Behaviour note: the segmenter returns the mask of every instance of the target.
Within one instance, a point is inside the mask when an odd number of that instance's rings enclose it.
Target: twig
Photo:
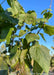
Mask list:
[[[52,5],[52,0],[51,0],[50,4],[50,8],[49,6],[50,10]],[[43,28],[40,28],[37,33],[38,34],[41,30]],[[48,17],[47,18],[48,20]],[[45,23],[44,22],[44,24],[45,24]]]
[[[51,0],[50,4],[50,8],[49,6],[50,10],[52,6],[52,0]]]
[[[0,4],[2,5],[6,0],[3,0]]]

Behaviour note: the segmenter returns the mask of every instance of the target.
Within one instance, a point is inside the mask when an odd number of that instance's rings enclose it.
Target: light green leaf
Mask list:
[[[46,33],[51,36],[52,35],[54,35],[54,26],[47,25],[45,24],[43,29],[45,33]]]
[[[44,22],[48,22],[48,20],[44,18],[37,18],[36,21],[37,23]]]
[[[40,39],[38,34],[30,33],[28,34],[27,34],[25,38],[26,38],[27,42],[29,43],[35,40],[39,40]]]
[[[26,32],[25,30],[20,30],[19,35],[19,37],[23,36]]]
[[[50,65],[50,60],[49,49],[44,46],[40,45],[34,45],[36,46],[32,46],[30,49],[30,52],[31,58],[37,62],[41,67],[44,71],[48,73]]]
[[[12,12],[12,16],[14,16],[21,13],[24,13],[24,10],[22,6],[21,6],[17,0],[7,0],[8,4],[12,7],[7,9],[10,11],[8,12]]]
[[[46,41],[44,37],[44,34],[40,33],[40,34],[44,41]]]
[[[8,67],[6,62],[4,61],[2,57],[0,57],[0,70],[8,70]]]
[[[34,24],[34,22],[36,26],[36,18],[37,16],[34,10],[33,12],[29,13],[26,14],[25,23],[28,24]]]

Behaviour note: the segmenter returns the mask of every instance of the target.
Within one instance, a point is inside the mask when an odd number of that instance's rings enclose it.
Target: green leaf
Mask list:
[[[7,9],[10,11],[8,12],[12,12],[13,17],[14,16],[20,13],[24,13],[24,9],[23,8],[19,3],[17,0],[7,0],[8,4],[12,7]]]
[[[54,26],[47,25],[45,24],[43,29],[45,33],[46,33],[51,36],[52,35],[54,35]]]
[[[35,40],[39,40],[39,35],[38,34],[30,33],[28,34],[27,34],[25,38],[26,38],[27,42],[28,43],[29,43]]]
[[[4,61],[2,57],[0,57],[0,70],[8,70],[8,67],[6,62]]]
[[[23,40],[22,38],[23,49],[24,49],[28,48],[27,41],[25,38]]]
[[[44,46],[40,45],[34,45],[36,46],[32,46],[30,49],[30,52],[31,58],[37,62],[44,71],[48,73],[50,65],[50,60],[49,49]]]
[[[5,11],[4,10],[1,5],[0,3],[0,11],[1,13]]]
[[[53,11],[50,9],[46,9],[42,11],[41,14],[48,12],[46,11],[48,10],[49,11]]]
[[[50,12],[45,12],[47,13],[44,13],[43,17],[49,19],[54,15]]]
[[[24,25],[25,19],[26,14],[20,14],[18,18],[19,22],[18,23],[19,26],[23,26]]]
[[[34,24],[34,22],[36,26],[36,18],[37,16],[34,10],[33,13],[31,10],[31,13],[27,13],[26,15],[25,22],[27,24]]]
[[[3,34],[7,36],[5,37],[5,36],[2,38],[0,38],[0,42],[5,41],[6,39],[8,45],[10,42],[11,35],[13,30],[14,30],[14,28],[10,28],[9,32],[7,33],[6,30],[5,31],[7,34],[7,35],[4,33]]]
[[[44,34],[40,33],[40,34],[44,41],[46,41],[44,37]]]
[[[25,30],[20,30],[19,35],[20,37],[24,35],[26,32]]]
[[[37,73],[41,73],[43,70],[39,64],[35,61],[34,60],[33,68],[33,72],[37,74]]]
[[[44,22],[48,22],[48,20],[44,18],[37,18],[36,21],[37,23]]]
[[[25,50],[22,50],[20,57],[21,64],[22,62],[23,64],[25,57],[26,59],[26,55],[28,50],[27,49],[23,49]]]

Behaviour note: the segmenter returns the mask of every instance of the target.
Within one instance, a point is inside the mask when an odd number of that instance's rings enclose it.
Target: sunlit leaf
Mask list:
[[[54,26],[47,25],[45,24],[43,29],[45,33],[46,33],[51,36],[52,35],[54,35]]]
[[[36,46],[32,46],[30,49],[30,52],[31,58],[37,62],[41,67],[44,71],[48,73],[50,65],[50,60],[49,49],[44,46],[40,45],[34,45]],[[46,70],[46,68],[47,68],[47,69]]]
[[[29,43],[35,40],[39,40],[39,35],[38,34],[30,33],[28,34],[27,34],[25,38],[26,38],[27,42]]]
[[[43,34],[41,32],[40,34],[44,41],[46,41]]]
[[[26,32],[25,30],[20,30],[19,35],[20,37],[24,35]]]

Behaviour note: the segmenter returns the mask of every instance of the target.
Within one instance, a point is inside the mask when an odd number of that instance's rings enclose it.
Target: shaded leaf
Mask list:
[[[43,70],[39,64],[35,61],[34,60],[33,68],[33,72],[36,73],[41,73]]]
[[[44,13],[43,17],[49,19],[54,15],[50,12],[45,12],[47,13]]]

